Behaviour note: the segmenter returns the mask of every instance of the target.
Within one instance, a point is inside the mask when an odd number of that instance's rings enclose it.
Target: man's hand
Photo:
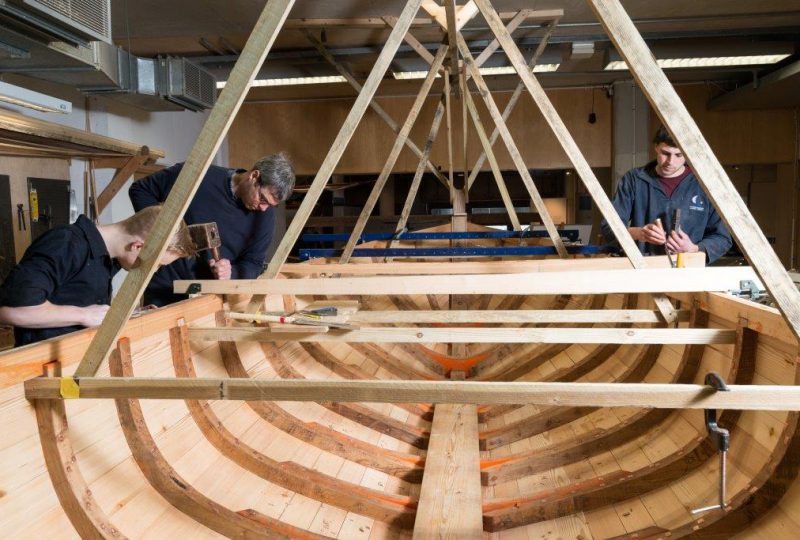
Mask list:
[[[92,327],[99,326],[102,322],[106,313],[109,309],[110,305],[91,305],[85,307],[79,308],[81,312],[81,325],[87,327]]]
[[[694,253],[699,251],[699,247],[691,241],[688,235],[681,231],[672,231],[666,242],[666,248],[674,253]]]
[[[632,227],[628,229],[631,235],[635,241],[641,241],[657,245],[664,245],[667,239],[663,230],[653,222],[642,227]]]
[[[231,279],[232,269],[230,260],[226,259],[221,259],[217,261],[211,259],[209,261],[209,265],[216,279],[221,280],[226,280]]]

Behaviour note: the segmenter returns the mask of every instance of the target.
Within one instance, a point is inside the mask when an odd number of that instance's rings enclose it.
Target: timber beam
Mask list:
[[[601,383],[556,383],[445,381],[361,381],[339,380],[285,380],[202,378],[193,379],[134,377],[119,376],[107,378],[88,377],[79,379],[40,377],[24,382],[26,399],[63,399],[62,386],[78,385],[78,391],[70,395],[75,399],[159,399],[256,400],[310,402],[433,403],[494,404],[530,404],[550,406],[624,407],[681,409],[714,409],[800,411],[800,388],[793,385],[729,385],[727,392],[718,392],[709,386],[693,384]]]

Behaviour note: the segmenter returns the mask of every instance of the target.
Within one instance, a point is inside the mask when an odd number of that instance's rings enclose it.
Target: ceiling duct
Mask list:
[[[157,61],[158,69],[159,93],[166,99],[192,110],[200,110],[213,107],[216,99],[216,79],[210,72],[184,58],[176,57],[159,57]]]
[[[110,0],[0,0],[0,14],[4,23],[21,30],[26,35],[33,33],[42,40],[48,41],[53,38],[77,45],[85,45],[90,41],[102,41],[110,44],[112,41]]]

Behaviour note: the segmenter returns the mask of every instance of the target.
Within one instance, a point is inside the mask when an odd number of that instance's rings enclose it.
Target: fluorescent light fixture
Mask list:
[[[55,98],[51,96],[20,87],[0,81],[0,101],[28,108],[42,112],[57,112],[67,114],[71,113],[72,107],[71,102]]]
[[[263,87],[292,86],[322,84],[342,83],[348,81],[342,76],[319,76],[317,77],[305,77],[287,78],[265,79],[255,79],[250,87]],[[219,81],[217,84],[217,89],[221,89],[225,87],[226,81]]]
[[[790,54],[774,54],[770,55],[758,55],[721,57],[661,59],[656,60],[657,64],[663,69],[696,68],[740,66],[774,64],[788,57]],[[624,61],[612,61],[606,65],[605,70],[610,71],[627,70],[629,65]]]
[[[486,76],[516,74],[516,69],[512,66],[503,66],[499,67],[484,67],[479,69],[480,74]],[[409,71],[405,72],[393,72],[394,78],[399,80],[418,79],[424,79],[427,75],[429,71]],[[537,64],[532,71],[535,73],[550,72],[554,72],[559,68],[560,64]],[[436,77],[441,77],[438,73]]]

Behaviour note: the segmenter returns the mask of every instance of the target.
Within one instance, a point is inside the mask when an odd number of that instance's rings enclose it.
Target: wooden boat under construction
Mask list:
[[[788,538],[800,535],[797,413],[777,410],[734,410],[719,405],[718,424],[730,432],[723,510],[692,511],[719,503],[720,454],[706,428],[703,406],[676,392],[659,395],[663,387],[695,389],[711,371],[720,375],[740,396],[744,385],[796,385],[798,345],[778,310],[718,292],[670,293],[678,309],[678,329],[661,324],[649,294],[470,294],[462,298],[465,310],[448,311],[449,295],[351,294],[377,279],[387,290],[399,278],[409,287],[422,274],[433,291],[441,284],[442,266],[464,267],[471,283],[484,289],[495,277],[519,285],[602,273],[628,275],[623,259],[441,263],[351,264],[329,287],[347,283],[347,294],[270,297],[267,308],[290,312],[310,305],[338,305],[353,330],[314,326],[260,325],[226,318],[243,299],[226,306],[219,295],[207,294],[130,320],[110,361],[110,375],[186,383],[149,390],[162,398],[180,390],[187,399],[24,399],[27,380],[29,397],[54,391],[70,395],[53,375],[71,375],[94,333],[91,329],[1,355],[3,436],[0,511],[5,537],[211,537],[215,536],[377,538],[416,536],[480,537],[485,532],[500,538],[725,537]],[[321,282],[326,265],[285,265],[293,284]],[[112,396],[115,386],[93,388],[87,378],[74,391],[82,398]],[[449,402],[460,384],[470,404],[429,403],[432,392]],[[616,383],[614,390],[593,390],[586,401],[579,393],[588,383]],[[725,268],[721,281],[749,276],[748,268]],[[452,357],[446,341],[468,341],[461,357]],[[300,387],[260,387],[247,381],[300,383]],[[783,404],[774,396],[762,396],[762,407],[779,409]],[[248,331],[235,342],[210,333]],[[446,277],[450,287],[461,277],[451,269]],[[693,272],[653,268],[640,273]],[[548,383],[552,389],[542,394],[534,383]],[[289,398],[263,401],[273,391]],[[649,264],[667,266],[666,260],[654,259]]]
[[[175,282],[176,291],[200,296],[130,319],[133,308],[292,5],[292,0],[270,0],[173,188],[156,225],[100,327],[0,354],[0,531],[8,538],[48,537],[471,538],[800,538],[798,343],[800,332],[800,295],[617,0],[588,0],[647,96],[676,140],[752,266],[705,268],[703,256],[685,255],[684,268],[672,268],[665,256],[643,258],[488,0],[469,1],[458,14],[480,11],[510,59],[620,243],[625,257],[576,257],[568,252],[523,164],[519,169],[559,259],[457,261],[349,259],[364,223],[361,218],[340,260],[286,264],[287,257],[421,4],[446,29],[458,25],[454,5],[410,0],[395,21],[386,45],[263,276],[257,280]],[[500,131],[504,124],[459,33],[448,32],[449,47],[442,46],[394,146],[385,170],[390,172],[447,51],[461,57]],[[451,177],[452,232],[470,231],[464,210],[470,185],[457,187]],[[764,306],[729,293],[759,276],[777,308]],[[337,315],[307,315],[308,310],[333,307]],[[515,142],[502,134],[512,156]],[[423,149],[418,173],[427,166]]]

